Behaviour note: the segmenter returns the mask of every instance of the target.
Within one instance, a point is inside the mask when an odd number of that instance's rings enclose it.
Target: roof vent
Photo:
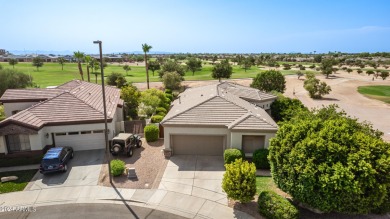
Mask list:
[[[203,97],[203,94],[199,95],[202,97]]]

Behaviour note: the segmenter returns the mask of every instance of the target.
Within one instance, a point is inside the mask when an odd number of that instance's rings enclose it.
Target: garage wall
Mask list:
[[[230,130],[226,128],[215,128],[195,127],[169,127],[165,126],[164,129],[164,144],[166,149],[171,149],[171,135],[179,134],[196,135],[225,135],[227,136],[226,143],[226,148],[229,148],[231,144],[230,137],[229,139],[230,134]]]
[[[268,148],[269,146],[269,142],[270,138],[274,137],[275,133],[254,132],[231,132],[231,137],[232,141],[231,146],[232,144],[232,148],[242,149],[242,136],[245,135],[252,135],[265,136],[265,148]]]
[[[12,111],[18,110],[20,111],[28,108],[40,102],[23,102],[21,103],[3,103],[5,116],[8,117],[12,116]]]

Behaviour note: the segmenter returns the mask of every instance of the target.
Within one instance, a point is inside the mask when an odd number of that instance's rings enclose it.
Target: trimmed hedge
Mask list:
[[[158,112],[160,113],[157,113],[157,115],[164,117],[166,116],[166,113],[162,112]]]
[[[157,107],[156,110],[156,114],[159,114],[159,116],[161,112],[165,114],[167,114],[167,110],[165,108],[161,107]]]
[[[269,150],[267,149],[258,149],[254,151],[252,160],[255,165],[257,169],[270,169],[270,165],[269,161],[267,157],[269,153]]]
[[[172,90],[167,88],[166,90],[165,88],[165,93],[168,94],[172,94]]]
[[[244,155],[242,151],[238,149],[234,149],[236,148],[232,149],[226,149],[224,152],[224,162],[225,164],[229,164],[233,162],[237,159],[243,159],[244,157]]]
[[[144,135],[147,142],[153,142],[158,140],[159,136],[159,128],[157,126],[153,125],[147,125],[146,127],[145,125],[144,131]]]
[[[171,102],[173,99],[173,95],[168,93],[166,93],[165,95]]]
[[[163,119],[164,117],[160,115],[155,115],[151,117],[151,122],[154,123],[160,123]]]
[[[111,170],[111,174],[114,176],[118,176],[122,175],[125,169],[125,162],[121,160],[117,159],[110,161]]]
[[[258,210],[260,214],[264,216],[268,219],[298,219],[299,217],[299,210],[292,204],[289,201],[272,191],[263,191],[259,194],[258,201]]]

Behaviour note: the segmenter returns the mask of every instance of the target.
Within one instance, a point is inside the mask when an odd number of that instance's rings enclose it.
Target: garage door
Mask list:
[[[173,147],[173,154],[176,155],[215,155],[222,156],[224,148],[224,136],[219,136],[197,135],[172,135],[171,138],[171,144]]]
[[[244,153],[252,153],[256,150],[262,148],[264,148],[265,142],[265,136],[244,135],[243,135],[242,138],[242,144]]]
[[[71,146],[76,151],[84,150],[103,149],[105,148],[105,139],[104,132],[100,131],[92,132],[94,131],[86,131],[82,132],[78,132],[58,133],[54,133],[56,147],[57,146]]]

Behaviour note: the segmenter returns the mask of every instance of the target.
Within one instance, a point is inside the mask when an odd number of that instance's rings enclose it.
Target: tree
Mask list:
[[[299,71],[296,73],[298,77],[299,80],[300,78],[300,77],[304,75],[301,71]]]
[[[141,92],[141,96],[139,102],[140,103],[138,109],[138,115],[142,115],[147,117],[149,118],[155,111],[157,107],[159,107],[169,108],[169,100],[163,92],[154,88]],[[168,107],[167,106],[168,103]]]
[[[126,86],[127,82],[126,80],[121,73],[110,73],[112,74],[108,75],[107,80],[107,84],[113,86],[117,86],[115,87],[122,88],[124,86]]]
[[[147,60],[148,62],[147,54],[150,50],[151,48],[152,50],[152,46],[149,45],[145,43],[146,44],[142,44],[142,49],[144,53],[145,69],[146,69],[147,85],[147,89],[149,89],[149,77],[148,68],[148,64]]]
[[[336,63],[336,61],[332,58],[324,58],[326,59],[322,59],[320,68],[323,74],[327,76],[325,77],[328,78],[331,73],[332,75],[333,69],[333,65],[337,64]]]
[[[92,74],[96,75],[95,76],[95,83],[97,83],[97,76],[101,73],[97,71],[100,69],[100,61],[99,63],[96,59],[92,58],[89,64],[89,66],[92,70]]]
[[[86,64],[87,68],[87,77],[89,83],[90,81],[90,66],[89,64],[93,58],[91,56],[87,55],[84,57],[84,61],[85,61],[87,65]]]
[[[243,68],[245,72],[249,69],[251,68],[252,64],[252,63],[249,58],[243,58],[243,60],[241,62],[241,68]]]
[[[165,73],[170,72],[175,72],[184,77],[185,73],[185,71],[182,65],[181,65],[175,61],[172,61],[170,60],[166,62],[161,66],[161,70],[159,71],[159,75],[161,79]]]
[[[212,64],[214,65],[217,60],[218,60],[218,56],[214,55],[212,58]]]
[[[62,66],[62,70],[63,72],[63,68],[66,62],[66,59],[62,57],[59,57],[57,60],[57,62]]]
[[[202,64],[201,60],[195,59],[197,58],[192,57],[191,59],[190,57],[186,63],[188,71],[189,69],[193,74],[194,77],[194,72],[196,71],[200,71],[202,68]]]
[[[82,68],[81,63],[83,61],[85,54],[83,52],[77,51],[78,52],[74,52],[74,57],[75,57],[78,64],[79,73],[81,77],[82,81],[84,81],[84,77]]]
[[[125,112],[133,119],[137,118],[138,114],[137,115],[137,110],[139,103],[139,98],[141,97],[141,93],[137,88],[137,87],[131,84],[127,84],[129,85],[122,87],[121,92],[121,97],[126,104],[125,105]]]
[[[327,94],[331,91],[331,87],[329,86],[324,82],[320,82],[320,80],[314,77],[316,76],[312,73],[307,73],[306,75],[306,79],[304,82],[304,88],[309,92],[309,96],[314,99],[321,99],[323,95]]]
[[[37,71],[39,71],[39,67],[42,67],[44,65],[43,60],[43,59],[38,56],[36,58],[35,56],[32,60],[32,65],[36,67],[37,69]]]
[[[15,65],[18,64],[18,60],[16,59],[9,59],[8,63],[9,61],[9,65],[12,65],[13,67],[13,69]]]
[[[279,94],[277,99],[271,104],[271,115],[273,119],[277,122],[284,121],[288,121],[293,117],[301,110],[307,110],[307,109],[302,103],[299,99],[293,99],[286,97],[281,94]]]
[[[168,72],[163,75],[162,80],[165,88],[167,89],[174,90],[178,90],[181,86],[181,81],[184,79],[176,72]]]
[[[347,68],[346,70],[349,74],[350,73],[353,71],[351,68]]]
[[[154,74],[156,70],[160,70],[161,67],[159,62],[157,61],[150,61],[149,64],[149,66],[148,66],[151,71],[152,71],[154,77]]]
[[[358,69],[357,72],[359,74],[361,74],[363,72],[362,69]]]
[[[130,66],[126,64],[126,65],[123,66],[123,69],[126,71],[126,75],[128,75],[128,71],[132,69],[131,68]]]
[[[380,77],[384,80],[388,77],[389,77],[389,72],[387,71],[381,71]]]
[[[224,174],[222,184],[222,188],[229,198],[240,201],[241,203],[245,203],[250,202],[253,198],[256,192],[256,168],[254,164],[247,161],[244,161],[240,158],[229,164],[225,164],[226,171]]]
[[[0,87],[0,96],[2,96],[4,92],[8,89],[26,88],[27,87],[32,86],[32,78],[28,75],[13,69],[0,69],[0,82],[1,80]]]
[[[256,76],[253,80],[252,84],[250,86],[253,88],[255,88],[265,92],[277,91],[278,92],[283,93],[285,89],[285,83],[286,85],[285,79],[281,72],[279,71],[273,70],[269,70],[260,73],[256,75]]]
[[[322,61],[322,56],[320,55],[315,55],[314,58],[314,62],[319,63],[323,62]]]
[[[336,106],[332,105],[318,110],[300,112],[290,120],[283,123],[270,143],[269,154],[272,175],[275,183],[283,191],[291,195],[293,199],[324,212],[333,212],[365,214],[384,207],[389,204],[390,168],[390,154],[389,150],[390,144],[383,141],[381,137],[383,133],[372,129],[372,125],[365,123],[359,123],[357,119],[349,117],[342,111],[338,110]]]
[[[374,71],[372,70],[368,70],[367,69],[366,74],[370,76],[370,75],[374,74]]]
[[[228,60],[224,60],[214,65],[214,66],[212,70],[212,77],[215,79],[219,79],[220,82],[221,80],[221,78],[230,78],[233,71],[233,69]]]

